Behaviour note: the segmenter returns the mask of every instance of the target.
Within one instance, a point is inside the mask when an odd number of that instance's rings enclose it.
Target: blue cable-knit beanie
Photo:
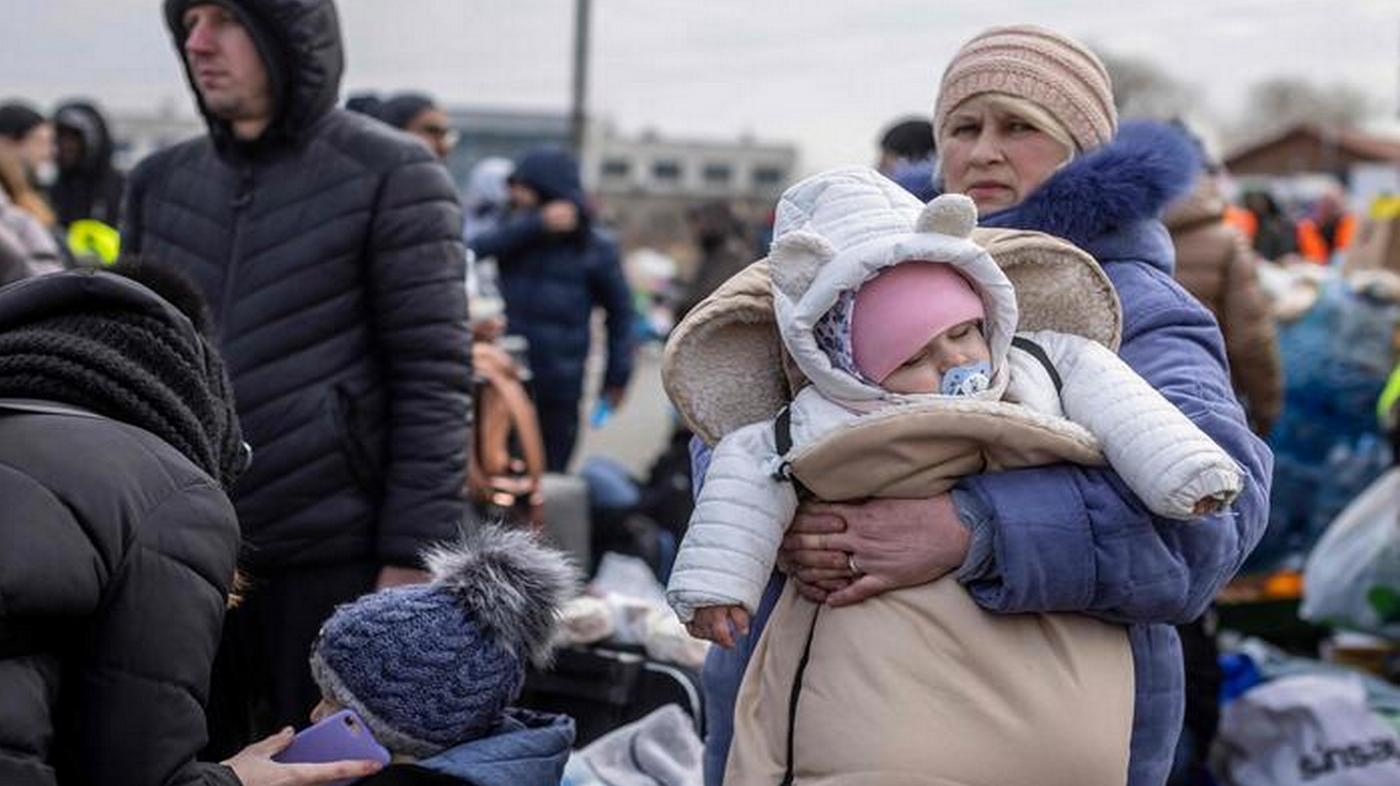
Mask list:
[[[549,660],[559,608],[576,591],[577,571],[561,552],[542,546],[526,531],[487,527],[457,544],[432,550],[424,557],[433,577],[429,584],[385,589],[340,607],[324,625],[311,653],[311,670],[325,697],[358,713],[381,743],[396,753],[424,757],[489,733],[522,688],[526,658],[542,666]]]

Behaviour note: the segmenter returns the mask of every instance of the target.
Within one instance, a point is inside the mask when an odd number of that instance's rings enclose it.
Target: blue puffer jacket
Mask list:
[[[968,560],[959,576],[979,604],[993,613],[1081,612],[1128,625],[1135,664],[1136,701],[1128,786],[1158,786],[1165,782],[1182,721],[1184,678],[1179,640],[1172,626],[1198,617],[1260,539],[1267,523],[1272,454],[1251,432],[1231,389],[1222,338],[1214,318],[1172,279],[1173,246],[1157,215],[1191,184],[1196,168],[1196,153],[1182,136],[1164,125],[1125,123],[1112,144],[1074,160],[1017,207],[981,219],[981,225],[1039,230],[1068,239],[1095,255],[1118,291],[1125,318],[1120,356],[1237,460],[1246,476],[1245,491],[1230,510],[1188,525],[1153,517],[1112,470],[1060,465],[968,477],[954,493],[961,514],[974,533]],[[718,784],[733,727],[728,723],[746,660],[779,587],[772,582],[749,639],[734,651],[712,650],[704,674],[712,728],[707,742],[706,781]]]
[[[479,236],[470,244],[477,256],[497,258],[510,331],[527,337],[538,399],[568,404],[581,398],[585,363],[589,348],[591,315],[595,306],[602,306],[607,314],[608,350],[603,386],[624,387],[632,372],[631,326],[633,315],[630,291],[622,273],[616,244],[591,225],[576,162],[566,151],[544,147],[527,153],[516,165],[512,178],[538,192],[544,202],[567,199],[579,207],[580,228],[567,236],[546,231],[537,209],[515,215],[494,231]]]
[[[417,762],[394,764],[372,777],[361,781],[361,786],[407,786],[411,784],[459,784],[463,786],[557,786],[561,781],[575,738],[575,723],[571,717],[510,707],[499,725],[487,735],[464,743]]]

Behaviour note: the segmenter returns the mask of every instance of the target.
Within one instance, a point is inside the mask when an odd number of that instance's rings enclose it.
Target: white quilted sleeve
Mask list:
[[[796,513],[797,497],[792,483],[775,479],[772,475],[778,463],[771,420],[743,427],[725,436],[716,447],[667,587],[666,598],[683,622],[690,622],[697,607],[738,604],[754,614],[771,573],[783,535]]]
[[[1040,330],[1026,335],[1044,347],[1064,382],[1061,396],[1066,416],[1086,428],[1098,439],[1111,466],[1151,511],[1160,516],[1184,521],[1198,518],[1193,509],[1200,500],[1216,500],[1222,507],[1231,503],[1242,490],[1243,476],[1234,460],[1182,413],[1106,347],[1081,337]]]

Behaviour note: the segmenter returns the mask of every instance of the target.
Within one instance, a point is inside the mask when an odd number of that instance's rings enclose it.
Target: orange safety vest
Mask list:
[[[1318,225],[1312,219],[1302,219],[1297,223],[1296,236],[1299,253],[1308,260],[1318,264],[1327,264],[1330,260],[1332,253],[1346,249],[1350,246],[1355,236],[1357,220],[1353,214],[1347,212],[1339,219],[1333,247],[1329,248]]]
[[[1258,219],[1253,212],[1245,208],[1233,205],[1227,205],[1223,217],[1225,223],[1238,229],[1252,243],[1258,231]]]

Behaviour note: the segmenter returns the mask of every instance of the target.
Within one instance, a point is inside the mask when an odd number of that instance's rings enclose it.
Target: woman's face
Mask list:
[[[940,162],[946,191],[968,195],[976,203],[979,213],[984,215],[1019,204],[1048,178],[1070,156],[1070,152],[1059,142],[1023,118],[995,104],[988,96],[976,96],[964,102],[950,114],[939,139]]]

